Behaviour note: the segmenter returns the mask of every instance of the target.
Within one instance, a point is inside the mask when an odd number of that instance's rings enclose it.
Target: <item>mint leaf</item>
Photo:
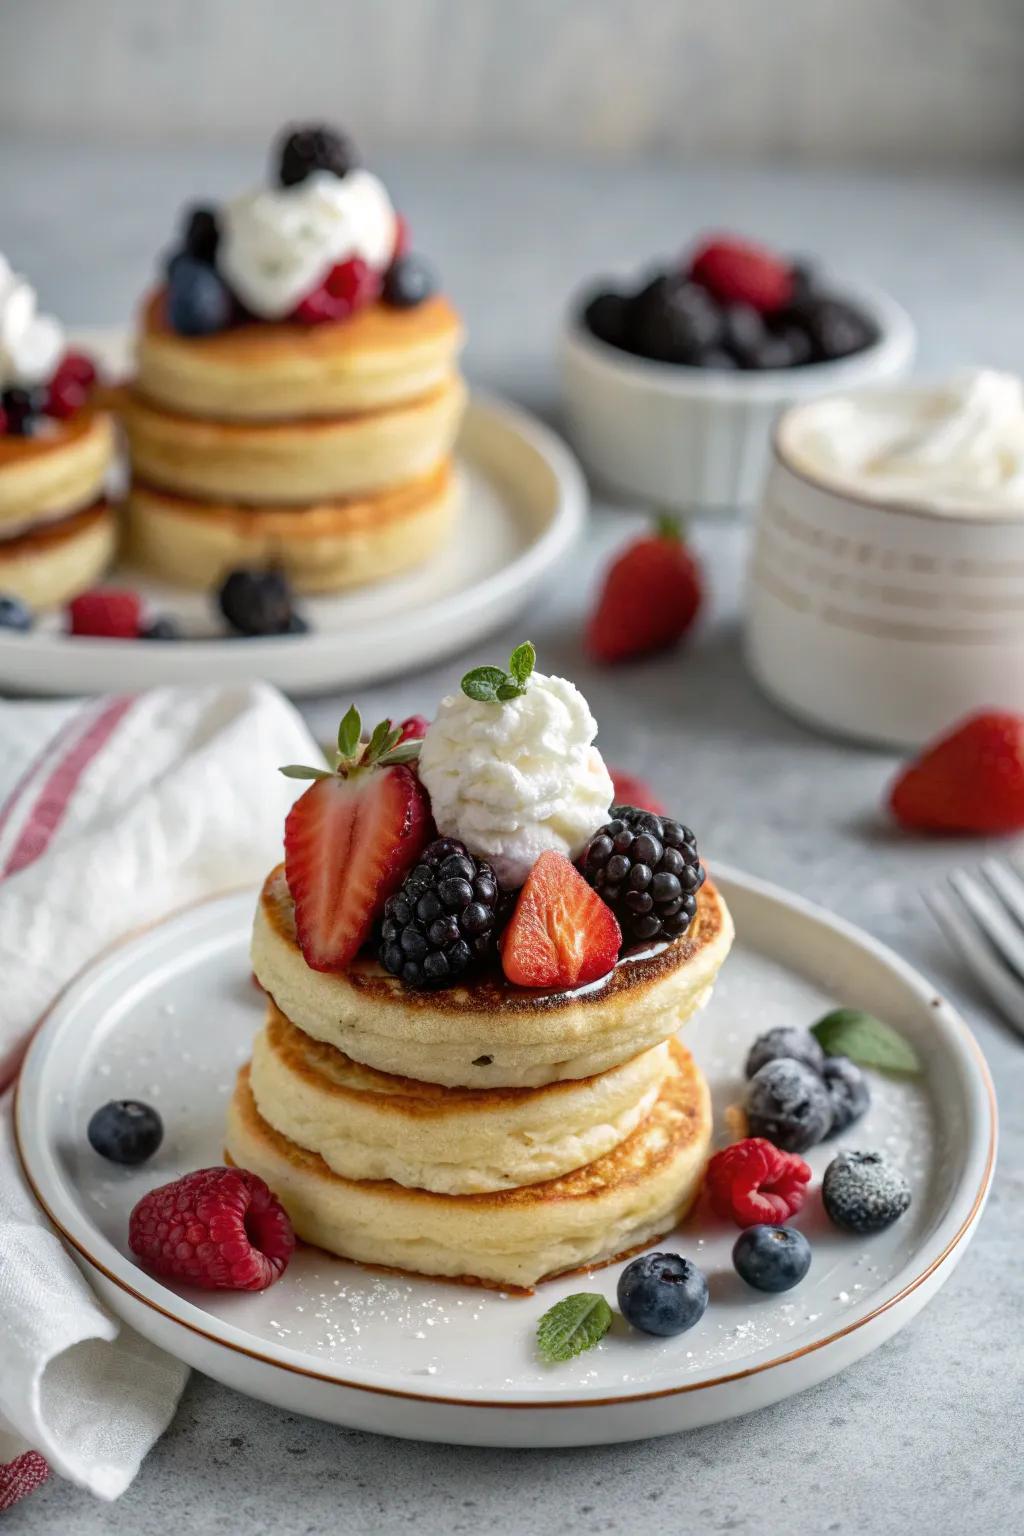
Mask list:
[[[507,682],[506,674],[500,669],[490,666],[481,666],[470,671],[463,678],[461,684],[462,691],[469,697],[480,702],[496,702],[498,698],[498,689]]]
[[[811,1030],[827,1055],[844,1055],[861,1065],[909,1075],[920,1074],[922,1067],[916,1052],[905,1038],[882,1020],[862,1010],[851,1008],[839,1008],[827,1014],[814,1025]]]
[[[564,1362],[596,1345],[609,1329],[612,1321],[612,1311],[605,1297],[595,1293],[576,1293],[561,1300],[542,1315],[537,1326],[537,1344],[540,1355],[548,1363]]]
[[[511,655],[509,665],[509,672],[517,684],[524,685],[532,674],[536,661],[536,653],[535,648],[531,642],[524,642],[515,648]]]
[[[508,701],[520,696],[524,691],[521,685],[512,680],[507,680],[498,686],[496,694],[498,701]]]
[[[338,750],[342,758],[347,759],[353,758],[359,746],[362,728],[360,714],[353,704],[346,713],[339,726],[338,739]]]

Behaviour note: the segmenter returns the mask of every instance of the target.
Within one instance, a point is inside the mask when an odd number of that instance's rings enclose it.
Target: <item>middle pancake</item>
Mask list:
[[[537,1183],[564,1175],[609,1153],[647,1117],[657,1099],[670,1064],[668,1041],[598,1076],[531,1089],[497,1088],[482,1090],[446,1088],[377,1072],[295,1028],[271,1001],[266,1024],[254,1042],[250,1084],[259,1114],[273,1129],[307,1151],[319,1154],[334,1173],[353,1180],[388,1179],[404,1186],[453,1195],[484,1193]]]

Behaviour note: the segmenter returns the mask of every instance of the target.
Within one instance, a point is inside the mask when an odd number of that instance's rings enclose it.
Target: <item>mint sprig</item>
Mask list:
[[[826,1015],[810,1028],[827,1055],[844,1055],[861,1065],[908,1075],[919,1075],[922,1069],[919,1057],[907,1040],[891,1026],[868,1012],[853,1008],[837,1008]]]
[[[536,651],[531,642],[524,642],[515,648],[510,657],[507,671],[493,666],[481,666],[466,673],[461,682],[461,689],[469,698],[486,703],[504,702],[523,695],[526,691],[536,663]]]
[[[331,768],[294,765],[282,766],[279,771],[286,777],[299,780],[318,780],[339,776],[346,779],[371,768],[393,766],[411,762],[418,758],[421,745],[419,740],[401,741],[401,727],[393,727],[389,719],[380,722],[371,733],[368,740],[364,740],[362,722],[358,709],[352,704],[339,725],[336,750],[330,755],[333,760]]]
[[[539,1354],[548,1364],[564,1362],[595,1346],[608,1331],[612,1322],[612,1311],[606,1299],[597,1293],[575,1293],[554,1304],[540,1319],[537,1328],[537,1345]]]

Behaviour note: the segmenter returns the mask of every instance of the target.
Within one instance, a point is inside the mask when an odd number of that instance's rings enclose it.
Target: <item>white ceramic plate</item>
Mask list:
[[[580,534],[587,505],[585,482],[573,455],[554,433],[527,413],[499,399],[472,396],[457,448],[463,495],[459,524],[450,543],[423,567],[400,578],[343,595],[304,599],[301,606],[312,626],[308,635],[246,640],[225,637],[207,596],[156,582],[128,569],[111,573],[110,585],[121,581],[141,591],[154,612],[178,614],[191,640],[179,642],[114,642],[63,635],[59,616],[51,616],[27,636],[0,631],[0,690],[64,695],[133,690],[160,684],[236,682],[260,677],[295,695],[361,685],[407,670],[411,656],[424,666],[466,646],[514,618]],[[128,342],[122,333],[79,333],[75,341],[100,358],[115,378],[124,370]]]
[[[263,1295],[176,1292],[139,1269],[125,1250],[128,1211],[144,1190],[191,1169],[220,1161],[224,1106],[261,1018],[262,1000],[251,979],[246,952],[254,895],[236,894],[188,911],[113,951],[71,987],[49,1014],[30,1051],[18,1088],[17,1125],[22,1161],[38,1196],[107,1304],[149,1338],[216,1379],[288,1409],[363,1429],[438,1441],[509,1446],[600,1443],[668,1433],[749,1411],[813,1385],[878,1346],[911,1318],[948,1277],[982,1212],[995,1156],[995,1104],[985,1064],[966,1026],[923,978],[867,935],[748,876],[717,874],[737,921],[739,939],[712,1002],[685,1033],[713,1086],[717,1122],[738,1093],[745,1047],[758,1032],[781,1022],[809,1023],[838,1000],[870,1007],[907,1033],[928,1065],[919,1083],[873,1076],[872,1109],[838,1145],[885,1149],[905,1170],[915,1191],[911,1211],[888,1232],[867,1240],[841,1234],[827,1223],[816,1192],[797,1220],[815,1249],[811,1272],[800,1288],[776,1298],[747,1290],[729,1264],[736,1229],[712,1217],[703,1205],[665,1245],[693,1257],[709,1276],[712,1302],[699,1326],[674,1340],[647,1339],[618,1323],[598,1348],[556,1368],[542,1366],[532,1348],[536,1321],[557,1298],[579,1289],[599,1289],[613,1301],[619,1266],[546,1284],[530,1298],[440,1282],[378,1274],[313,1250],[300,1250],[282,1280]],[[167,1128],[165,1144],[147,1167],[122,1170],[93,1154],[84,1135],[90,1112],[115,1095],[144,1098],[159,1107]],[[810,1153],[817,1181],[837,1148],[831,1143]]]

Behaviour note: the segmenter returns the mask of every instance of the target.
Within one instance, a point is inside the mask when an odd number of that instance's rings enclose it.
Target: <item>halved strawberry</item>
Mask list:
[[[294,903],[297,937],[304,959],[311,968],[322,971],[343,971],[365,943],[389,896],[396,890],[434,832],[428,797],[410,765],[418,753],[420,742],[399,742],[400,730],[383,721],[364,744],[358,712],[353,707],[342,722],[335,771],[294,767],[281,770],[289,776],[316,780],[294,804],[285,823],[285,866],[287,883]]]
[[[610,972],[621,949],[621,931],[613,913],[564,855],[548,850],[540,855],[520,892],[513,915],[500,940],[503,973],[513,984],[538,988],[566,988],[592,981]]]

